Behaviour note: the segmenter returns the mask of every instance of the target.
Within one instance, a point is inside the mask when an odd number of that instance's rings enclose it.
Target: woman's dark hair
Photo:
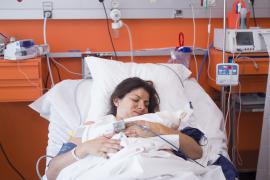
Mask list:
[[[149,99],[148,112],[151,113],[152,113],[158,110],[160,101],[157,91],[155,89],[152,81],[146,81],[141,79],[137,77],[131,77],[133,78],[128,78],[119,83],[112,94],[110,100],[111,108],[109,112],[109,114],[112,114],[116,116],[117,109],[115,105],[114,104],[114,99],[117,98],[121,99],[124,98],[125,95],[134,90],[139,88],[143,88],[149,95]]]

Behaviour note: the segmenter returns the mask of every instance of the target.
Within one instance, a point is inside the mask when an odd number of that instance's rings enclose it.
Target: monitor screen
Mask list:
[[[251,32],[236,32],[236,41],[237,45],[241,46],[245,46],[254,45],[253,37],[253,33]]]

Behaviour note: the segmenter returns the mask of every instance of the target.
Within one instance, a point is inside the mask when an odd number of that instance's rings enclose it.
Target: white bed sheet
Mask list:
[[[163,179],[200,180],[207,180],[211,179],[220,180],[225,180],[222,170],[220,166],[208,166],[204,168],[195,163],[179,158],[174,155],[163,157],[162,151],[158,151],[157,150],[156,155],[154,152],[133,154],[125,156],[118,158],[113,157],[107,160],[99,157],[89,156],[80,161],[78,161],[67,167],[61,171],[56,180],[69,180],[73,179],[82,180],[88,180],[91,176],[91,180],[102,180],[113,179],[117,180],[121,179],[126,180],[140,180]],[[159,158],[157,155],[158,152],[162,155]]]
[[[74,131],[80,126],[80,119],[85,120],[90,106],[90,92],[92,84],[92,80],[65,80],[58,84],[46,94],[30,105],[35,111],[39,112],[41,116],[50,121],[48,138],[47,155],[55,156],[59,150],[62,144],[68,140],[70,132]],[[203,146],[203,158],[197,161],[204,165],[211,164],[220,156],[218,155],[221,154],[228,158],[226,134],[225,134],[223,122],[223,116],[221,112],[212,100],[194,79],[189,79],[184,81],[184,87],[185,93],[189,100],[191,100],[194,110],[193,122],[200,130],[204,132],[208,140],[207,146]],[[75,101],[76,100],[81,113],[78,113]],[[47,165],[49,161],[47,158]]]
[[[31,104],[29,106],[34,110],[41,114],[39,115],[46,119],[50,122],[48,129],[48,143],[46,151],[46,155],[55,156],[59,151],[63,143],[67,142],[70,137],[70,134],[75,131],[80,125],[80,119],[86,119],[87,115],[90,105],[90,93],[92,84],[92,80],[64,80],[54,86],[51,90]],[[46,164],[52,159],[47,157]],[[76,104],[79,105],[77,109]]]
[[[190,101],[192,102],[194,110],[193,114],[195,118],[193,122],[195,123],[194,127],[198,127],[207,137],[207,142],[206,146],[203,146],[203,157],[198,161],[205,165],[214,163],[220,154],[230,159],[228,154],[227,143],[227,139],[226,132],[224,126],[223,114],[213,101],[211,98],[197,82],[194,78],[184,81],[185,92]]]

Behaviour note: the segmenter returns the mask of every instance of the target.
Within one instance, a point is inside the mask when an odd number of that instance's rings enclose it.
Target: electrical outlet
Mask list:
[[[216,0],[208,0],[208,7],[215,7],[216,5]]]
[[[118,0],[111,0],[111,8],[113,9],[117,8],[116,9],[120,7],[120,1]]]
[[[215,7],[216,5],[216,0],[203,0],[203,7]]]
[[[182,18],[183,16],[183,11],[179,9],[175,9],[177,10],[174,10],[174,18]]]
[[[46,17],[49,19],[53,18],[52,17],[52,11],[43,11],[43,15],[44,19]]]
[[[50,1],[44,1],[43,3],[42,1],[43,11],[43,16],[45,19],[45,17],[49,18],[53,18],[52,17],[53,3]]]

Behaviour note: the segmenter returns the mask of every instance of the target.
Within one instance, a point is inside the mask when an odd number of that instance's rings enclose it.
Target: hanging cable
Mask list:
[[[257,27],[257,25],[255,13],[254,2],[256,0],[250,0],[252,8],[253,19],[255,27]]]
[[[58,80],[59,82],[62,81],[62,80],[59,69],[55,62],[53,61],[52,60],[52,65],[56,68],[58,76]]]
[[[161,139],[168,144],[172,146],[174,151],[179,152],[180,150],[179,148],[175,146],[175,145],[164,138],[159,134],[158,134],[153,131],[148,127],[147,126],[143,126],[133,122],[133,124],[137,126],[142,129],[142,130],[147,131],[154,135],[155,136],[159,137]],[[188,157],[185,153],[181,151],[181,155],[182,153],[187,159],[188,160],[197,164],[200,165],[200,166],[205,168],[205,166],[204,166],[195,160],[192,159]]]
[[[58,62],[53,58],[51,56],[51,60],[62,68],[66,71],[70,73],[75,75],[82,76],[82,74],[81,73],[77,73],[72,71],[67,68],[62,64]]]
[[[49,75],[50,75],[51,83],[52,88],[54,85],[54,81],[52,72],[49,59],[49,53],[48,53],[44,56],[46,56],[47,63]],[[43,27],[43,34],[44,44],[47,45],[47,38],[46,33],[47,19],[47,15],[45,12]]]
[[[16,173],[22,180],[26,180],[26,178],[21,174],[23,173],[19,173],[21,172],[12,164],[7,155],[1,143],[0,144],[0,148],[3,154],[9,165]]]
[[[16,65],[18,72],[20,72],[24,77],[26,81],[27,79],[27,81],[30,85],[34,87],[38,90],[43,92],[44,90],[46,91],[48,90],[47,87],[42,88],[42,86],[41,88],[39,82],[34,81],[26,74],[28,73],[25,73],[21,68],[21,64],[20,66],[21,61],[19,60],[16,61]]]
[[[189,3],[191,7],[192,12],[193,28],[193,43],[192,47],[193,51],[192,50],[194,59],[195,62],[196,74],[196,80],[198,80],[198,63],[195,52],[196,50],[195,44],[196,42],[196,28],[195,17],[194,8],[192,2],[189,0]]]
[[[112,36],[110,31],[109,20],[106,10],[105,3],[104,5],[104,0],[99,0],[100,4],[101,2],[102,4],[106,18],[107,27],[111,43],[114,53],[115,59],[118,60],[118,58],[115,48],[113,41]]]
[[[170,67],[164,64],[155,64],[157,65],[165,67],[175,74],[176,76],[179,80],[183,88],[184,88],[184,84],[179,74]]]
[[[204,56],[201,64],[200,67],[198,75],[198,81],[200,78],[200,76],[202,72],[203,66],[205,63],[208,56],[209,56],[208,52],[207,50],[204,54]]]
[[[239,80],[238,85],[239,83],[238,87],[239,86],[238,90],[239,106],[239,110],[236,125],[236,141],[233,145],[232,143],[232,159],[236,159],[236,163],[239,165],[242,165],[243,163],[241,156],[239,152],[238,145],[239,147],[239,136],[240,120],[242,108],[241,97],[241,84]],[[242,57],[238,57],[242,54],[240,53],[235,57],[233,57],[232,63],[235,63],[236,61],[237,60],[241,58]]]
[[[212,78],[210,74],[211,60],[210,50],[213,46],[212,42],[210,45],[211,26],[212,18],[212,9],[210,6],[209,11],[208,26],[208,30],[207,28],[208,32],[207,43],[208,50],[207,48],[208,54],[208,62],[207,75],[210,80],[215,82],[216,81],[213,77]]]
[[[128,32],[129,38],[129,40],[130,44],[129,42],[130,48],[130,52],[131,62],[134,62],[133,45],[133,43],[131,31],[128,25],[124,23],[123,24],[126,28]]]
[[[225,123],[224,126],[226,131],[227,121],[228,121],[228,117],[230,110],[231,106],[230,105],[231,102],[230,101],[232,88],[230,84],[229,88],[229,92],[227,102],[227,110],[225,118]],[[231,139],[230,138],[231,131],[230,133],[230,129],[229,127],[228,133],[227,137],[228,135],[227,139]]]
[[[76,96],[79,94],[78,90],[79,92],[79,88],[83,82],[84,82],[88,79],[82,79],[76,86],[73,94],[74,98],[74,102],[76,110],[79,116],[79,123],[80,121],[79,125],[82,125],[83,123],[83,119],[82,114],[79,107],[78,97]]]
[[[236,134],[237,138],[236,141],[236,145],[237,161],[238,165],[242,165],[243,162],[241,156],[239,152],[239,139],[240,129],[239,131],[240,127],[240,120],[242,108],[241,95],[241,84],[239,80],[238,98],[239,96],[239,109],[237,121],[237,129]]]
[[[44,155],[40,157],[39,158],[36,163],[36,170],[37,176],[38,176],[40,180],[42,180],[42,176],[39,171],[39,165],[41,160],[47,157],[52,158],[54,157],[49,155],[48,155]]]
[[[49,90],[48,86],[49,76],[49,71],[46,76],[45,83],[45,89],[48,89]]]
[[[210,6],[209,10],[209,14],[207,30],[207,41],[206,48],[207,46],[207,51],[204,55],[203,60],[200,66],[200,68],[198,74],[198,81],[202,72],[203,66],[205,63],[208,56],[210,56],[210,43],[209,45],[211,30],[211,23],[212,13],[212,9]],[[209,66],[208,64],[207,72],[208,77],[210,80],[214,80],[208,75],[209,74]],[[205,8],[208,8],[208,2],[206,2],[207,7]],[[211,59],[209,58],[208,58],[209,60]]]

